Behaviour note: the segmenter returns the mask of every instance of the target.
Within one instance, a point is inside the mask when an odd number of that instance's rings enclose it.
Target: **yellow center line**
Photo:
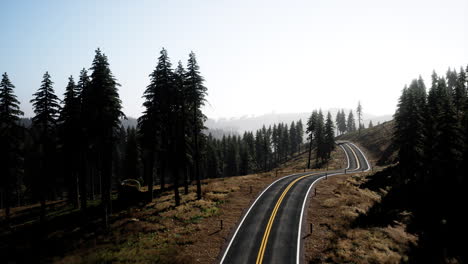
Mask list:
[[[264,233],[259,251],[257,257],[256,264],[260,264],[262,263],[268,240],[272,226],[280,205],[281,205],[282,201],[287,193],[295,183],[304,178],[313,175],[320,174],[318,173],[311,173],[313,174],[308,174],[300,177],[291,182],[286,188],[281,195],[276,204],[271,214]],[[354,150],[350,147],[349,147],[351,151],[352,151],[358,166],[356,170],[360,167],[360,163],[358,158]]]
[[[268,240],[272,225],[280,205],[285,196],[290,189],[295,183],[304,178],[315,174],[309,174],[300,177],[291,182],[286,188],[281,195],[276,204],[269,219],[268,223],[266,227],[262,241],[257,258],[256,263],[256,264],[260,264],[262,263],[264,254]]]
[[[357,156],[357,155],[351,146],[348,146],[353,153],[354,156],[357,164],[356,163],[357,167],[355,170],[358,170],[360,167],[360,162]]]

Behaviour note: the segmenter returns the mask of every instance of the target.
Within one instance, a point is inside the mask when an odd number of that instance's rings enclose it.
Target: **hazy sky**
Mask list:
[[[51,74],[57,94],[62,96],[69,75],[77,76],[82,67],[90,68],[96,47],[100,47],[109,58],[111,69],[121,85],[120,92],[125,114],[138,118],[141,112],[142,94],[149,81],[148,75],[155,67],[160,49],[165,46],[174,65],[180,60],[185,64],[190,50],[196,52],[209,94],[205,113],[212,118],[262,114],[272,112],[307,112],[316,108],[355,107],[360,99],[365,112],[375,114],[393,114],[402,87],[421,74],[429,86],[429,76],[433,69],[444,74],[449,66],[464,67],[468,64],[468,0],[412,0],[370,1],[354,0],[262,1],[246,0],[226,1],[214,0],[184,1],[38,1],[3,0],[0,7],[0,72],[8,72],[27,117],[32,115],[30,97],[38,88],[45,70]]]

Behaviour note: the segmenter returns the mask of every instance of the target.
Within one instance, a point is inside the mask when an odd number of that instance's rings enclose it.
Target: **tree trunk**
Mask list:
[[[161,192],[165,190],[165,181],[167,170],[167,159],[164,157],[163,156],[162,161],[160,175],[160,190]]]
[[[188,174],[188,169],[186,165],[183,167],[183,171],[184,187],[184,193],[186,196],[189,192],[189,188],[188,190],[189,187]],[[184,164],[187,164],[185,161]]]
[[[194,108],[194,110],[193,114],[194,122],[193,127],[194,125],[194,154],[195,172],[194,170],[197,189],[197,198],[199,201],[202,197],[201,190],[201,184],[199,168],[199,154],[198,137],[198,133],[197,108],[195,103]]]
[[[197,198],[199,201],[202,197],[201,192],[201,185],[200,174],[199,170],[200,170],[199,166],[198,141],[198,133],[196,133],[195,136],[195,172],[194,170],[196,182],[197,188]]]
[[[83,149],[83,151],[80,158],[81,160],[82,166],[80,169],[81,172],[79,176],[79,183],[80,187],[79,187],[81,206],[81,210],[83,215],[86,216],[87,202],[87,190],[86,186],[87,182],[87,178],[89,170],[90,164],[87,159],[86,155]]]
[[[174,190],[175,206],[179,206],[180,204],[179,184],[179,176],[181,173],[179,172],[183,171],[178,167],[174,159],[171,159],[172,171],[174,176],[173,179],[174,179],[173,186]],[[173,155],[174,157],[177,155]]]
[[[104,145],[102,161],[102,190],[101,199],[104,211],[105,223],[105,228],[109,227],[109,223],[108,219],[112,212],[111,196],[112,180],[112,145],[108,143]]]
[[[6,223],[9,224],[10,216],[10,206],[11,208],[10,201],[10,195],[8,189],[3,193],[5,196],[4,202],[5,208],[5,213]]]
[[[147,183],[148,189],[147,202],[152,202],[153,198],[153,181],[154,161],[154,151],[150,150],[146,150],[145,153],[145,160],[144,169],[145,179]]]

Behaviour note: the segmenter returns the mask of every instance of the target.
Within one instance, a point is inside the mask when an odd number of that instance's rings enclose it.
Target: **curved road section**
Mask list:
[[[314,184],[321,179],[330,176],[370,170],[370,166],[368,161],[361,150],[351,142],[342,142],[338,144],[346,154],[348,165],[346,169],[324,172],[304,173],[289,175],[281,178],[269,185],[257,198],[243,217],[222,256],[220,264],[243,263],[278,263],[282,264],[291,263],[301,263],[302,240],[301,235],[303,225],[302,221],[307,199]]]

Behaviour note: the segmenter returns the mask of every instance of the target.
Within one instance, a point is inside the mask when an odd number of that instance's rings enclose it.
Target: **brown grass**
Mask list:
[[[385,191],[378,193],[359,187],[371,173],[364,173],[351,176],[347,175],[337,176],[321,182],[316,185],[317,191],[317,196],[312,198],[308,212],[307,221],[314,224],[313,233],[304,239],[305,253],[305,259],[307,263],[399,263],[408,259],[406,253],[410,245],[417,243],[417,237],[405,231],[406,225],[402,223],[398,223],[394,226],[362,228],[352,226],[353,222],[359,214],[365,213],[374,203],[379,202]]]

